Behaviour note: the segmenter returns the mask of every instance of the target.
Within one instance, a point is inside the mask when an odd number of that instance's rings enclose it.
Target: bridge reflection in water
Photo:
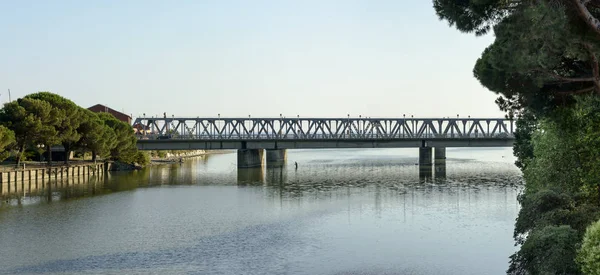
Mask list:
[[[378,186],[390,189],[400,188],[405,185],[429,183],[445,185],[447,177],[451,177],[450,182],[459,181],[468,181],[473,171],[484,173],[489,177],[505,178],[506,169],[513,168],[512,164],[506,164],[508,168],[497,170],[488,164],[470,164],[456,160],[450,162],[450,166],[456,166],[451,174],[447,176],[446,159],[439,159],[431,166],[417,166],[413,159],[375,160],[353,163],[303,162],[297,170],[293,164],[240,169],[231,161],[235,160],[235,154],[226,154],[217,158],[221,163],[211,163],[207,160],[214,156],[208,155],[192,159],[183,163],[155,165],[141,171],[117,172],[108,173],[104,176],[93,176],[75,177],[62,180],[17,182],[10,190],[0,194],[0,205],[12,205],[38,203],[101,195],[120,191],[133,190],[140,187],[147,187],[171,185],[230,186],[264,186],[273,191],[293,196],[316,190],[325,191],[343,187],[359,187]],[[513,176],[518,183],[520,175],[517,171]],[[456,173],[464,170],[465,175]],[[479,180],[474,176],[474,183]]]
[[[237,183],[241,185],[270,185],[288,182],[288,175],[291,173],[296,173],[293,167],[289,168],[283,166],[279,167],[270,167],[248,168],[241,168],[237,169]],[[443,160],[444,165],[439,163],[434,166],[418,166],[418,174],[419,182],[427,183],[440,182],[446,179],[446,169],[445,160]]]

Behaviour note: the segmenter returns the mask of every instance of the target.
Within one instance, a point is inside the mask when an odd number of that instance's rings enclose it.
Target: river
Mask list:
[[[153,166],[142,171],[115,173],[101,180],[93,177],[60,184],[51,190],[42,190],[23,197],[4,197],[0,205],[0,274],[478,274],[504,274],[508,266],[508,257],[516,250],[512,234],[519,207],[516,197],[522,188],[520,171],[513,165],[512,148],[466,149],[447,149],[446,178],[422,179],[419,174],[416,149],[289,150],[287,167],[237,174],[235,154],[218,154],[188,160],[184,163]]]

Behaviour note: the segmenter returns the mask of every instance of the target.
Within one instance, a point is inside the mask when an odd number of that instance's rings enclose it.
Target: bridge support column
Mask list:
[[[446,176],[446,148],[444,147],[435,147],[434,152],[434,163],[435,177],[438,178],[445,178]]]
[[[419,148],[419,177],[421,181],[423,181],[427,182],[431,180],[432,176],[432,147],[431,147],[424,146]]]
[[[267,149],[266,152],[266,159],[267,167],[280,167],[284,166],[287,160],[287,150],[285,149]]]
[[[241,149],[237,151],[237,164],[238,168],[254,168],[263,167],[264,163],[264,149]]]
[[[446,155],[446,147],[435,147],[434,150],[434,159],[436,163],[439,161],[443,160],[445,163]]]
[[[431,166],[432,164],[432,147],[420,147],[419,150],[419,164],[420,166],[424,165]]]

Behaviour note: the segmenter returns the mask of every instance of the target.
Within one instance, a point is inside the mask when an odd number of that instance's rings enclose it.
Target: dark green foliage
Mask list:
[[[521,247],[520,251],[511,256],[511,265],[507,274],[571,274],[569,275],[581,274],[576,263],[573,259],[575,258],[579,244],[580,237],[577,231],[566,225],[560,226],[547,226],[532,232],[528,237]]]
[[[583,232],[588,225],[600,217],[600,209],[597,204],[589,202],[584,194],[569,194],[547,189],[543,189],[536,192],[525,193],[518,198],[521,203],[521,208],[515,226],[515,238],[521,243],[523,240],[522,236],[534,230],[538,229],[551,225],[568,225],[579,232]]]
[[[600,68],[598,63],[600,47],[600,27],[596,20],[600,15],[600,3],[595,1],[549,0],[533,1],[479,0],[432,0],[438,17],[463,32],[474,32],[479,35],[494,29],[495,41],[482,54],[474,66],[473,73],[483,86],[500,96],[496,101],[501,110],[506,111],[509,118],[517,118],[514,153],[517,158],[516,165],[522,169],[526,183],[525,192],[519,199],[522,205],[515,229],[515,238],[523,247],[511,257],[510,274],[579,274],[574,260],[575,250],[581,238],[584,228],[599,217],[600,193],[600,101],[596,98],[600,93]],[[578,97],[591,93],[595,97]]]
[[[26,98],[39,99],[48,102],[52,106],[57,109],[60,122],[55,128],[57,133],[57,137],[60,141],[60,142],[64,147],[67,155],[71,152],[81,137],[81,133],[77,131],[80,125],[84,120],[83,109],[78,106],[72,101],[53,93],[47,92],[38,92],[38,93],[27,95]],[[68,163],[68,158],[65,158],[65,163]]]
[[[115,144],[110,150],[110,155],[112,159],[128,163],[134,162],[137,154],[137,149],[136,144],[137,140],[134,134],[133,128],[128,124],[117,119],[112,115],[108,113],[99,113],[98,115],[100,119],[104,122],[104,124],[113,130],[115,137]]]
[[[538,115],[551,110],[555,106],[563,106],[572,102],[570,96],[581,93],[595,92],[600,95],[600,81],[594,79],[593,75],[600,76],[598,72],[597,55],[600,44],[600,31],[586,24],[587,16],[583,16],[574,1],[515,1],[493,0],[433,0],[434,7],[440,19],[447,21],[461,31],[468,32],[484,33],[493,27],[496,40],[482,54],[481,58],[475,63],[474,76],[487,88],[503,97],[498,103],[504,111],[519,112],[526,108]],[[599,9],[587,7],[593,16],[600,15]]]
[[[60,123],[58,111],[47,102],[40,100],[28,98],[22,98],[4,105],[0,112],[0,123],[10,130],[14,132],[17,152],[17,167],[20,163],[21,155],[27,147],[34,147],[38,144],[43,144],[48,147],[58,144],[60,140],[56,136],[55,126]]]
[[[582,271],[586,274],[600,274],[600,221],[597,221],[588,227],[584,236],[582,244],[577,256],[577,261]]]
[[[0,125],[0,161],[2,161],[9,157],[10,154],[8,148],[15,143],[15,133],[4,126]]]
[[[86,151],[88,150],[92,152],[92,160],[95,161],[97,156],[104,158],[110,156],[110,150],[116,146],[116,138],[115,131],[111,128],[95,113],[83,108],[82,113],[84,118],[77,131],[82,135],[76,146],[80,149]]]
[[[549,252],[525,246],[526,243],[534,244],[540,240],[531,237],[543,235],[540,231],[551,226],[567,226],[576,232],[572,240],[575,245],[580,242],[586,227],[600,217],[600,180],[600,115],[600,98],[593,96],[575,97],[576,103],[570,107],[562,107],[547,115],[533,127],[530,143],[524,143],[518,147],[523,157],[523,174],[526,184],[524,194],[518,197],[522,207],[515,225],[515,240],[522,245],[521,250],[511,257],[511,274],[576,274],[567,272],[559,266],[531,259],[539,256],[542,260]],[[570,247],[556,246],[545,249],[556,249],[555,254],[563,253],[563,258],[557,260],[572,269],[575,259]],[[535,253],[543,253],[536,256]]]
[[[433,5],[440,19],[447,20],[450,26],[454,26],[461,31],[466,32],[474,32],[479,35],[487,33],[493,25],[501,19],[504,15],[503,6],[504,8],[507,1],[497,0],[464,1],[448,0],[434,0]]]
[[[529,160],[533,158],[533,150],[532,137],[533,133],[537,130],[537,119],[531,112],[526,112],[516,120],[516,129],[514,133],[515,137],[515,142],[513,146],[513,153],[516,158],[515,165],[523,170],[526,168],[526,164]]]
[[[96,114],[86,109],[81,108],[71,101],[53,93],[45,92],[39,92],[6,104],[0,111],[0,153],[0,158],[4,157],[4,148],[14,142],[17,153],[17,167],[23,153],[27,148],[31,151],[43,151],[37,146],[43,144],[45,149],[49,151],[53,145],[63,144],[68,155],[72,149],[77,149],[83,152],[91,151],[95,162],[97,156],[106,157],[128,163],[139,161],[146,163],[146,155],[138,153],[133,128],[126,123],[118,120],[112,115],[105,113]],[[49,164],[52,158],[48,158]]]
[[[148,165],[150,162],[150,157],[149,153],[140,151],[137,151],[136,156],[135,154],[134,162],[142,166]]]

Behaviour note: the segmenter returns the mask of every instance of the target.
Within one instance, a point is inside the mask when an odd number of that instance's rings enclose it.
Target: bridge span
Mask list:
[[[133,124],[138,140],[137,145],[140,150],[213,150],[238,149],[238,167],[261,167],[264,163],[264,149],[266,149],[266,164],[286,162],[286,149],[362,148],[419,148],[419,164],[430,165],[445,160],[445,147],[509,147],[513,145],[515,125],[513,120],[498,118],[323,118],[220,118],[208,118],[172,117],[154,118],[142,117],[135,120]]]

